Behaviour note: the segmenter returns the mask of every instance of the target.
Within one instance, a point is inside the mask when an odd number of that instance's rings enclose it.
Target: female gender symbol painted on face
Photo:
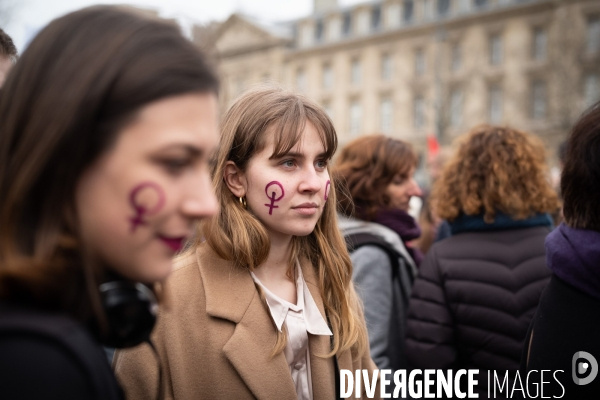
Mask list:
[[[329,192],[330,188],[330,180],[327,180],[325,187],[325,189],[324,200],[327,201],[328,199]]]
[[[147,224],[143,217],[155,214],[161,210],[165,202],[165,195],[163,189],[158,184],[151,182],[145,182],[136,186],[131,192],[128,200],[135,211],[135,216],[130,218],[131,226],[131,231],[133,234],[138,226]],[[140,202],[148,202],[151,204],[143,204]],[[145,198],[142,198],[141,194],[145,194]]]
[[[282,199],[284,195],[284,190],[282,184],[277,181],[272,181],[266,185],[265,190],[267,197],[271,200],[271,204],[265,204],[265,206],[269,207],[269,215],[272,215],[273,208],[279,208],[274,203]],[[277,197],[279,191],[280,193],[279,197]],[[271,194],[268,194],[270,190]]]

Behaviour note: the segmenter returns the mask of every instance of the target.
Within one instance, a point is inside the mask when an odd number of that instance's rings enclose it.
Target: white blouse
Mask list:
[[[288,334],[287,342],[284,352],[296,390],[298,400],[313,400],[308,341],[308,333],[315,335],[325,335],[332,336],[332,333],[320,312],[304,280],[299,264],[296,269],[299,273],[296,280],[297,300],[297,306],[270,292],[251,271],[252,279],[261,287],[264,292],[271,315],[280,333],[285,322]]]

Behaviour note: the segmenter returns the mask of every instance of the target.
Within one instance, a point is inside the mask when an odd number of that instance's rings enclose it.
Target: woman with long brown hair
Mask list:
[[[0,95],[0,300],[0,397],[8,399],[119,399],[123,397],[100,345],[124,347],[147,341],[155,319],[157,284],[172,271],[172,258],[193,231],[193,223],[218,211],[211,185],[207,161],[217,142],[217,78],[201,53],[174,26],[109,7],[96,7],[77,11],[53,21],[39,33],[10,72]]]
[[[379,368],[395,370],[406,368],[406,357],[404,349],[404,339],[406,328],[406,311],[411,288],[422,256],[418,249],[410,247],[409,242],[419,237],[421,231],[414,218],[408,214],[410,198],[421,195],[421,191],[414,178],[417,156],[411,146],[403,141],[381,135],[370,135],[353,140],[342,149],[333,171],[335,182],[349,194],[340,198],[340,207],[344,215],[340,215],[340,228],[352,248],[353,278],[360,296],[363,301],[368,330],[371,355]]]
[[[166,284],[173,295],[173,307],[161,315],[154,339],[165,362],[164,384],[167,398],[190,399],[199,398],[336,399],[336,369],[375,369],[369,353],[365,324],[351,281],[352,265],[337,226],[335,184],[330,180],[328,164],[338,144],[333,125],[323,110],[305,97],[273,88],[261,88],[245,94],[237,100],[225,115],[219,149],[214,160],[213,181],[221,207],[219,215],[202,223],[197,242],[177,260],[178,268]],[[132,398],[147,398],[155,392],[156,365],[150,362],[152,355],[146,347],[116,353],[115,370]]]
[[[480,369],[480,377],[487,377],[487,370],[511,371],[511,380],[519,366],[522,345],[542,292],[550,277],[545,261],[544,241],[553,226],[550,214],[559,208],[559,200],[548,179],[544,148],[539,139],[517,129],[483,125],[475,128],[460,139],[457,152],[447,164],[433,191],[432,203],[436,214],[449,222],[452,236],[433,245],[423,262],[411,296],[408,318],[407,353],[411,367],[425,369]],[[477,390],[483,398],[487,395],[486,379],[479,379]]]

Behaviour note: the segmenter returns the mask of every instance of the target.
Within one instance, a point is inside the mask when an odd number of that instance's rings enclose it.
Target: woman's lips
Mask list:
[[[311,215],[316,214],[319,208],[317,204],[315,203],[305,203],[291,208],[293,209],[301,214],[306,215]]]
[[[183,244],[186,238],[184,237],[174,237],[176,238],[161,236],[159,234],[159,239],[167,246],[175,252],[180,251],[183,246]]]

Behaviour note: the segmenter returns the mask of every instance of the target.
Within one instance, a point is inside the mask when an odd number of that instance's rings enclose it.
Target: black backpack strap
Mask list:
[[[384,250],[390,260],[392,269],[392,279],[397,279],[399,275],[400,262],[399,259],[401,256],[389,243],[379,236],[368,233],[357,233],[344,236],[349,254],[353,252],[359,248],[368,245],[377,247]]]
[[[54,343],[72,356],[89,380],[97,399],[119,399],[124,397],[118,385],[101,347],[85,330],[80,324],[66,316],[48,313],[17,307],[10,307],[0,304],[0,338],[4,335],[29,335],[45,340],[49,340]]]

